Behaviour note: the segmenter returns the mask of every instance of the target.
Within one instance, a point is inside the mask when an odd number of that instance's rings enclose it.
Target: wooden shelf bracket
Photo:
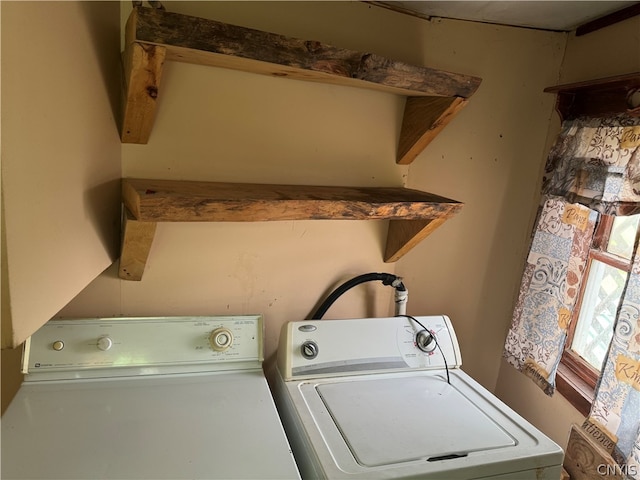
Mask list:
[[[136,280],[141,280],[148,259],[156,229],[156,222],[148,222],[135,220],[129,211],[125,209],[123,221],[123,237],[121,254],[119,266],[119,275],[121,279]]]

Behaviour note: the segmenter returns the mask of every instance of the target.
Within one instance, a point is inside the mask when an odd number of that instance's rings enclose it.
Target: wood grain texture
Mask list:
[[[465,99],[458,97],[407,97],[399,142],[396,162],[403,165],[410,164],[427,146],[467,103]]]
[[[234,222],[321,219],[377,220],[386,219],[445,219],[457,213],[463,205],[459,202],[426,192],[398,187],[353,187],[274,185],[162,180],[123,179],[123,198],[125,205],[139,221],[158,221],[183,222],[206,221],[230,221]]]
[[[167,48],[169,60],[225,67],[258,73],[300,79],[372,88],[389,92],[416,95],[453,96],[470,97],[480,85],[481,78],[412,65],[373,54],[343,49],[315,41],[298,39],[262,31],[156,9],[137,7],[130,16],[126,30],[126,44],[134,42],[162,45]]]
[[[631,92],[640,89],[640,71],[635,73],[545,88],[544,92],[557,94],[556,109],[562,121],[582,116],[593,117],[623,113],[634,115],[640,115],[640,107],[633,108],[628,101],[628,97]]]
[[[147,143],[153,123],[155,107],[163,59],[239,70],[266,75],[371,89],[402,95],[409,96],[402,128],[397,163],[408,164],[425,148],[464,105],[466,101],[479,87],[481,78],[444,71],[388,59],[375,54],[355,51],[336,47],[316,41],[304,40],[201,18],[137,6],[131,13],[125,29],[127,90],[122,141],[129,143]]]
[[[557,392],[564,396],[580,413],[586,417],[590,412],[593,400],[594,390],[568,366],[564,362],[564,356],[558,368],[556,379],[556,386]]]
[[[616,463],[610,455],[599,445],[592,441],[579,425],[572,425],[563,465],[572,480],[621,480],[622,476],[611,472],[615,472]]]
[[[156,229],[156,222],[136,221],[129,212],[126,212],[124,218],[122,250],[119,265],[119,277],[123,279],[130,280],[140,281],[143,275],[155,233]]]
[[[210,182],[136,179],[129,178],[122,181],[123,202],[129,214],[125,222],[120,271],[121,279],[141,280],[153,238],[156,222],[235,222],[321,219],[362,220],[390,220],[384,261],[395,262],[448,219],[460,211],[462,203],[426,192],[398,187],[349,187],[247,184]]]
[[[132,43],[127,46],[123,56],[125,88],[122,125],[121,130],[121,142],[130,143],[147,144],[155,121],[157,100],[164,61],[166,54],[166,49],[160,46]]]
[[[388,263],[397,261],[441,225],[445,222],[446,218],[437,218],[430,220],[391,220],[389,223],[386,246],[384,257],[384,261]]]

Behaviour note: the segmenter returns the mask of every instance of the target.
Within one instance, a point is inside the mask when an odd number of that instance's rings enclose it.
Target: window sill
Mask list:
[[[556,377],[556,389],[562,395],[584,416],[588,416],[590,411],[594,396],[594,389],[586,382],[560,362]]]

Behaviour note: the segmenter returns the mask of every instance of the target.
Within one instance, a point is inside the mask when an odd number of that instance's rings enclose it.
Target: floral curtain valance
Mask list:
[[[504,355],[508,362],[529,377],[550,396],[555,391],[555,376],[564,349],[567,333],[587,266],[589,250],[599,214],[626,215],[640,213],[640,118],[626,115],[597,119],[577,119],[564,122],[559,136],[548,156],[542,186],[542,197],[510,330],[506,338]],[[640,254],[637,243],[632,266],[616,317],[614,338],[607,355],[591,412],[584,426],[614,454],[619,464],[640,465]],[[629,472],[639,472],[631,478],[640,480],[640,469],[630,468]]]
[[[565,198],[569,202],[585,205],[601,213],[617,215],[629,215],[640,212],[640,134],[640,118],[621,115],[615,117],[600,119],[578,119],[564,122],[559,136],[549,154],[545,169],[542,188],[543,193]]]

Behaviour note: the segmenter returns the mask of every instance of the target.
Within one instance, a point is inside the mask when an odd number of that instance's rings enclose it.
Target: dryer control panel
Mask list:
[[[294,321],[284,325],[281,333],[278,351],[278,367],[285,380],[367,373],[421,369],[432,369],[455,368],[461,366],[461,357],[457,340],[450,320],[446,315],[413,317],[404,316],[381,318]]]
[[[104,370],[130,372],[134,370],[136,374],[179,373],[191,371],[214,371],[260,366],[263,359],[263,321],[260,315],[245,316],[152,317],[127,317],[63,320],[51,320],[26,341],[23,356],[23,373],[28,374],[24,380],[41,379],[43,373],[51,373],[54,378],[78,378],[104,376]]]

